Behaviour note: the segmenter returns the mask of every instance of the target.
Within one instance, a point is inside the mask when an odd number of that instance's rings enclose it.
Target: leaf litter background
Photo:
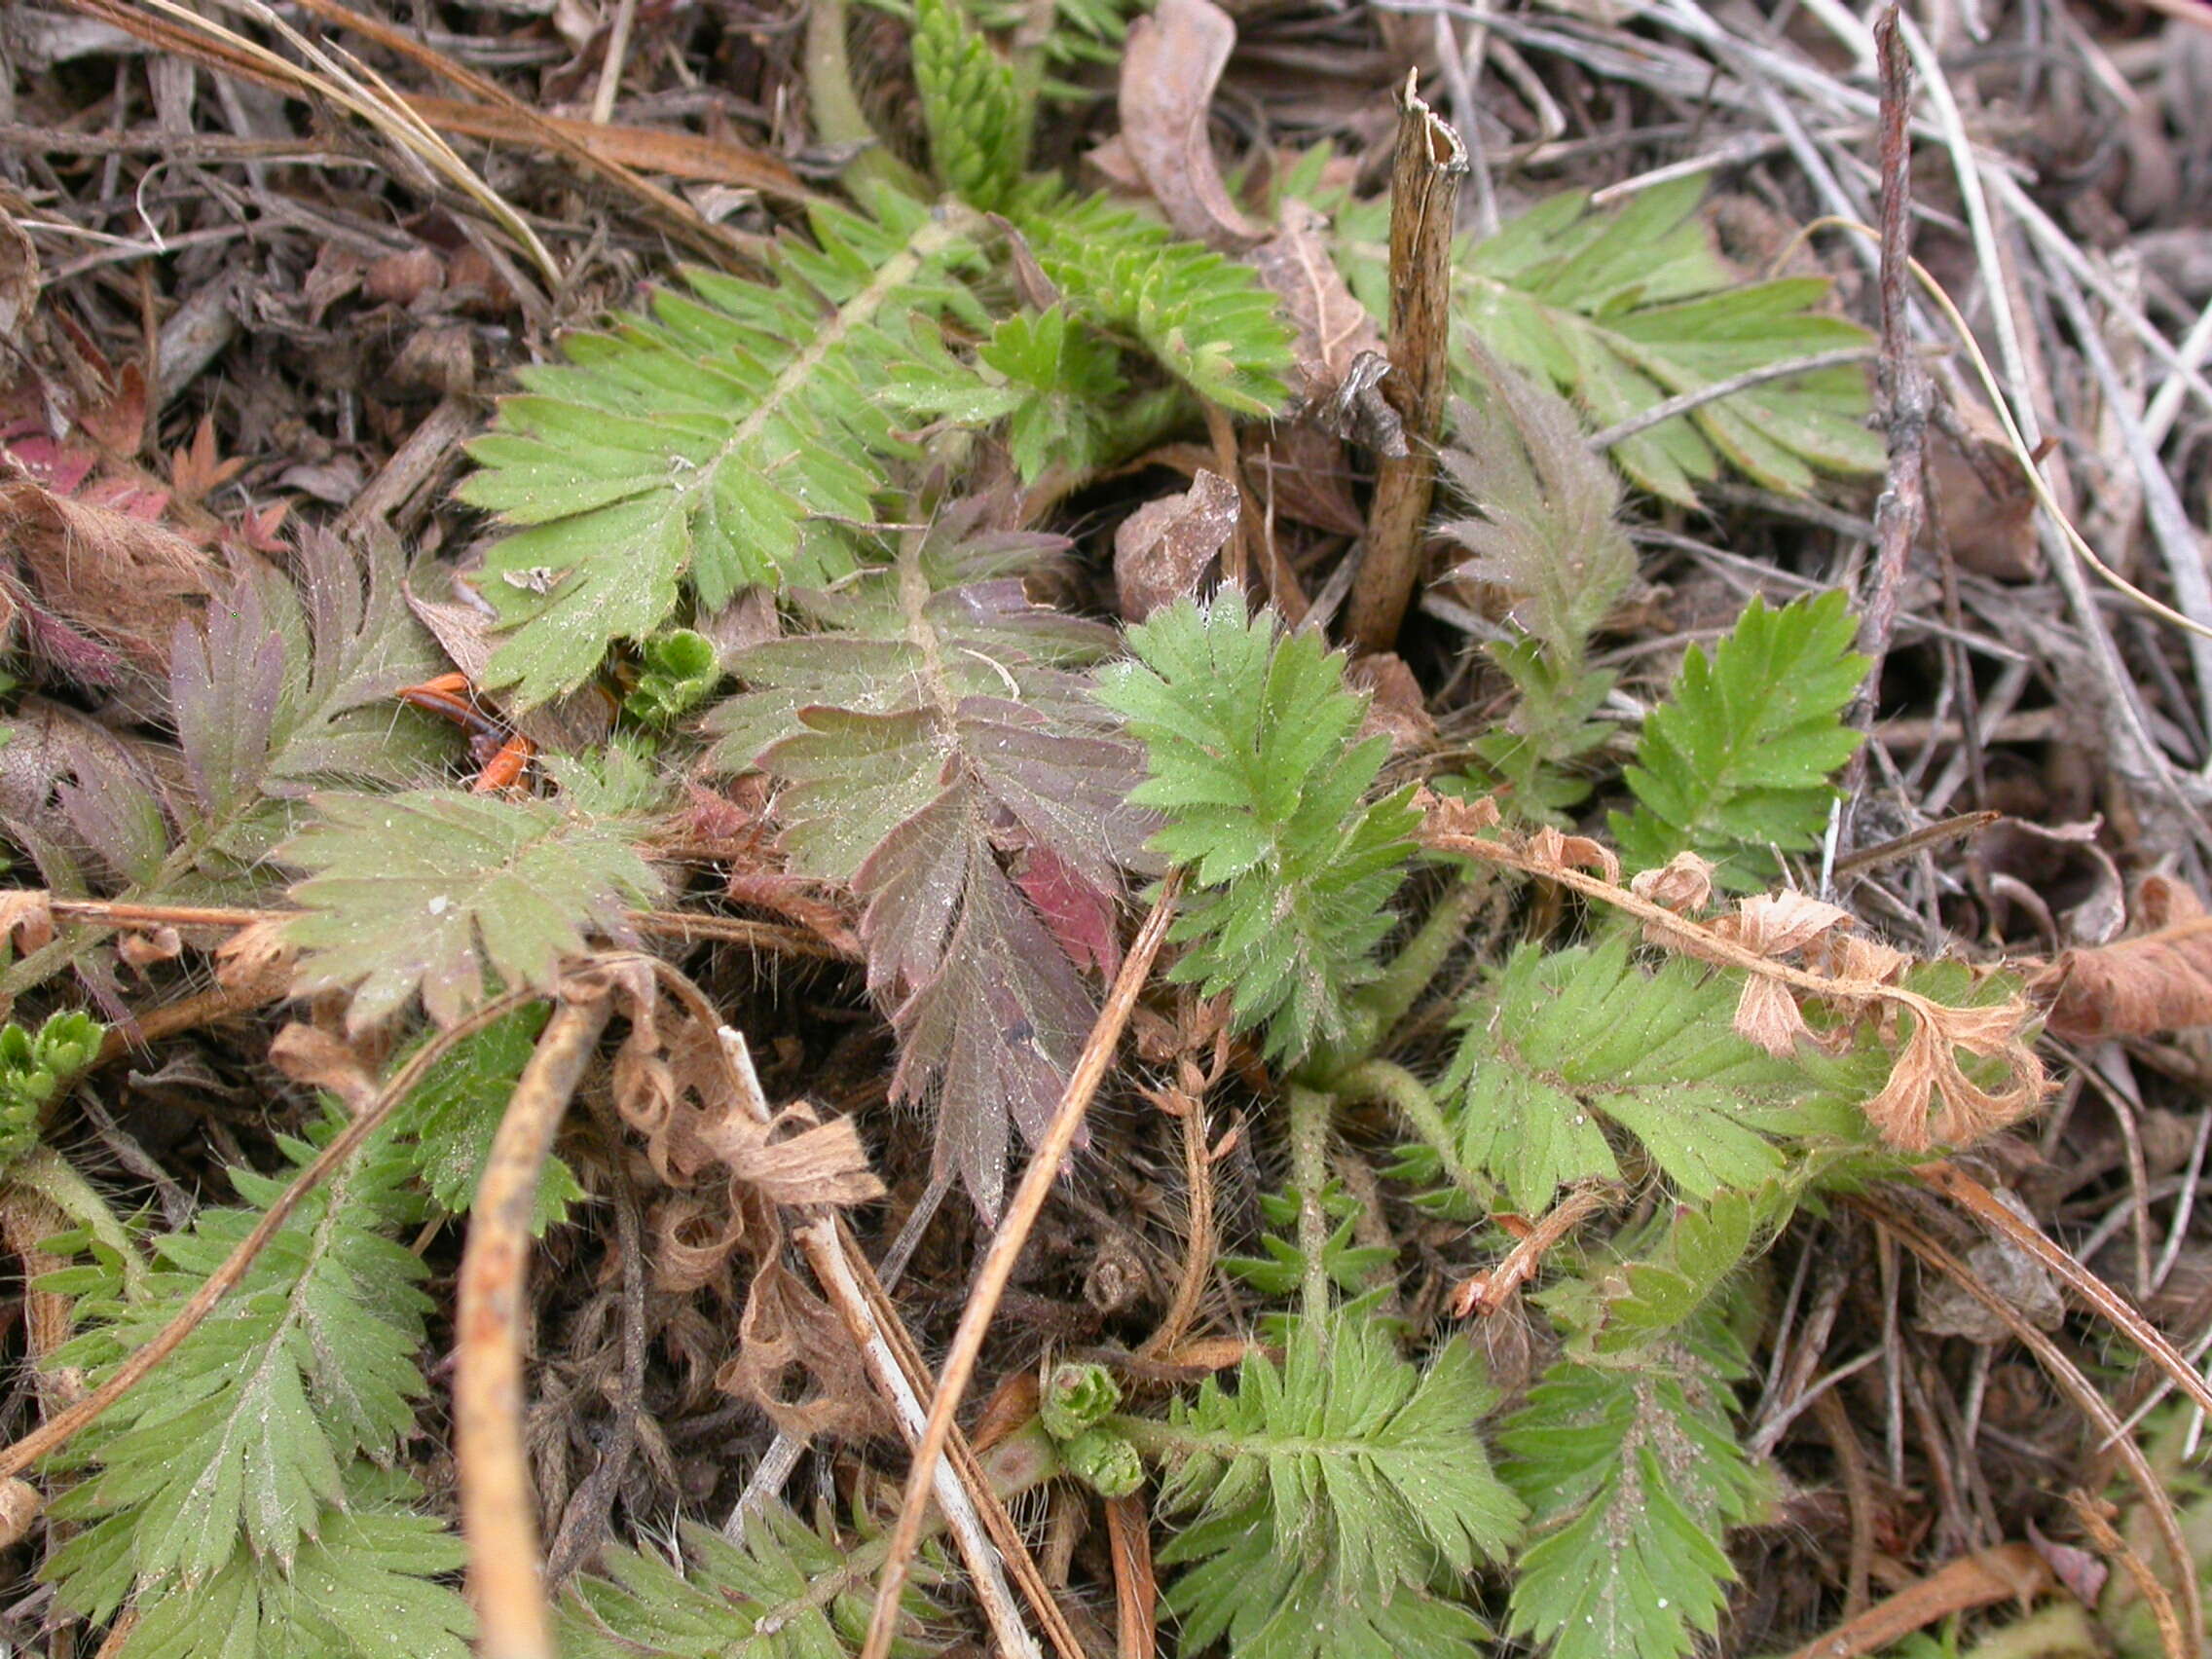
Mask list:
[[[739,0],[452,0],[312,21],[344,55],[281,74],[151,12],[18,2],[0,12],[0,568],[13,655],[0,815],[20,876],[65,896],[286,880],[368,834],[405,866],[411,842],[360,791],[464,776],[461,736],[391,694],[447,669],[497,674],[480,615],[440,583],[486,536],[455,491],[495,391],[678,263],[751,256],[834,184],[850,154],[810,138],[806,12]],[[1375,331],[1395,88],[1410,67],[1472,150],[1454,286],[1496,351],[1572,390],[1595,427],[1759,361],[1757,340],[1715,339],[1695,295],[1757,276],[1793,352],[1859,346],[1877,310],[1869,248],[1796,229],[1822,213],[1874,221],[1872,46],[1862,19],[1834,6],[1577,3],[1546,7],[1169,7],[1128,43],[1055,66],[1094,95],[1046,125],[1038,159],[1152,198],[1177,228],[1260,268],[1299,330],[1292,391],[1348,406]],[[1895,856],[1842,868],[1848,907],[1920,953],[2037,961],[2062,1086],[2040,1116],[1984,1153],[2030,1213],[2191,1353],[2212,1333],[2212,1260],[2196,1197],[2211,1132],[2212,931],[2204,912],[2212,654],[2055,558],[1988,409],[1953,399],[1930,437],[1933,529],[1901,587],[1852,831]],[[482,973],[549,987],[571,939],[528,922],[535,895],[625,934],[655,904],[754,922],[723,944],[650,927],[759,1056],[768,1094],[853,1121],[889,1199],[855,1213],[872,1258],[924,1203],[929,1149],[903,1097],[961,1055],[960,1020],[1005,1016],[992,967],[1037,953],[1040,909],[1110,973],[1118,953],[1111,863],[1138,840],[1101,782],[1132,767],[1054,679],[1113,643],[978,569],[989,602],[918,622],[893,582],[837,603],[881,606],[885,652],[941,633],[970,681],[877,709],[883,817],[865,833],[787,803],[781,842],[746,784],[688,777],[651,824],[650,866],[620,844],[578,850],[458,793],[430,800],[509,863],[455,903],[451,932],[485,941],[356,983],[341,933],[308,938],[302,990],[348,988],[360,1025],[413,995],[457,1009]],[[2202,623],[2212,621],[2202,546],[2212,239],[2212,34],[2196,9],[2000,1],[1919,9],[1943,95],[1920,105],[1915,252],[1963,308],[2038,435],[2053,489],[2106,562]],[[2107,1460],[2023,1349],[1859,1216],[1800,1217],[1780,1246],[1745,1433],[1780,1472],[1769,1519],[1737,1531],[1723,1651],[1786,1649],[1891,1592],[1922,1599],[1863,1648],[2009,1594],[2116,1557],[2055,1494],[2105,1489]],[[732,1508],[779,1428],[862,1435],[808,1460],[791,1490],[878,1496],[901,1468],[865,1378],[811,1376],[806,1406],[777,1381],[820,1309],[758,1295],[697,1177],[759,1147],[706,1111],[699,1029],[622,1050],[648,1166],[630,1169],[608,1122],[572,1129],[540,1220],[586,1193],[537,1260],[528,1443],[556,1572]],[[1744,605],[1862,578],[1874,537],[1875,435],[1779,390],[1619,438],[1635,563],[1594,531],[1555,609],[1606,590],[1598,654],[1640,707]],[[269,1051],[284,971],[240,936],[213,978],[201,940],[154,933],[75,960],[73,999],[146,1025],[64,1108],[55,1133],[108,1188],[180,1228],[233,1166],[286,1169],[343,1063]],[[1305,595],[1322,595],[1364,512],[1366,452],[1319,415],[1215,444],[1167,443],[1037,525],[1074,538],[1051,598],[1092,619],[1135,618],[1186,586],[1236,532],[1231,460]],[[1022,1260],[986,1349],[984,1382],[1014,1390],[1043,1351],[1127,1353],[1160,1329],[1192,1243],[1179,1135],[1145,1088],[1189,1040],[1151,1014]],[[1469,582],[1426,596],[1393,658],[1363,664],[1407,778],[1486,730],[1506,687],[1468,648],[1498,634],[1500,596]],[[843,753],[796,711],[824,665],[744,602],[718,618],[717,647],[754,689],[717,733],[733,764],[774,749],[792,777]],[[999,810],[1098,814],[1088,868],[1040,821],[1016,900],[970,804],[917,793],[915,756],[1010,742],[998,676],[1025,677]],[[869,949],[889,919],[868,903],[893,856],[995,874],[955,969]],[[1399,1311],[1422,1319],[1478,1266],[1466,1239],[1365,1168],[1360,1242],[1392,1253]],[[1215,1092],[1214,1249],[1250,1252],[1278,1172],[1253,1160],[1255,1099],[1232,1074]],[[949,1337],[986,1234],[958,1198],[919,1237],[896,1301],[925,1346]],[[1097,1004],[1072,968],[1024,1008],[1034,1065],[987,1088],[1033,1136]],[[1030,1518],[1082,1637],[1111,1651],[1119,1564],[1076,1498]],[[856,11],[845,33],[861,106],[909,163],[924,141],[898,19]],[[2014,1256],[1977,1244],[1969,1260],[2092,1367],[2106,1337]],[[1182,1384],[1234,1360],[1250,1312],[1219,1282],[1153,1382]],[[596,755],[608,712],[548,679],[516,720],[549,756]],[[18,1545],[6,1638],[27,1651],[90,1651],[28,1577],[49,1539]],[[389,88],[483,184],[331,96],[340,83]],[[1005,1118],[973,1124],[957,1155],[969,1191],[994,1207],[1011,1138]],[[422,1242],[428,1352],[450,1348],[454,1240]],[[1484,1331],[1499,1386],[1525,1390],[1546,1356],[1512,1313]],[[453,1468],[434,1407],[394,1457],[448,1508]],[[605,762],[562,777],[616,817],[653,793]],[[863,630],[851,670],[911,683]],[[39,1352],[40,1297],[22,1292],[11,1343]],[[26,1381],[7,1398],[11,1438],[49,1405]],[[1336,216],[1267,210],[1282,176]],[[505,552],[510,608],[529,609],[533,559]],[[843,1145],[809,1165],[870,1193]],[[1591,203],[1627,213],[1634,234],[1604,242]],[[2145,1640],[2108,1601],[2107,1640]],[[1971,811],[1972,833],[1912,834]],[[25,1262],[37,1218],[8,1221]]]

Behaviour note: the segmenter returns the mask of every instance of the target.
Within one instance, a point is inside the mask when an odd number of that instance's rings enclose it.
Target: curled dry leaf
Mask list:
[[[1187,491],[1142,504],[1116,531],[1114,569],[1120,613],[1126,622],[1140,622],[1161,607],[1197,592],[1203,571],[1236,531],[1241,509],[1240,492],[1232,481],[1200,467]]]
[[[654,1169],[677,1192],[655,1209],[655,1280],[665,1288],[692,1289],[718,1280],[741,1248],[754,1263],[734,1355],[719,1368],[718,1386],[756,1403],[781,1428],[797,1435],[875,1433],[887,1425],[853,1343],[830,1306],[783,1265],[781,1205],[854,1204],[882,1196],[850,1120],[822,1120],[803,1103],[759,1120],[717,1029],[683,1007],[661,1000],[652,966],[641,958],[622,958],[602,968],[631,1026],[613,1066],[613,1097],[622,1120],[645,1136]],[[719,1167],[727,1178],[710,1190],[700,1180]]]
[[[2136,893],[2136,919],[2144,931],[2105,945],[2065,951],[2031,980],[2030,991],[2048,1006],[2047,1028],[2055,1035],[2077,1042],[2093,1042],[2212,1023],[2212,921],[2195,892],[2168,876],[2146,877]]]
[[[233,933],[214,951],[216,981],[226,989],[242,992],[250,986],[277,996],[289,982],[297,952],[285,941],[282,922],[275,918],[258,921]]]
[[[1943,544],[1964,570],[2001,580],[2025,581],[2035,577],[2041,567],[2035,521],[2035,497],[2018,460],[1993,414],[1978,401],[1960,401],[1953,406],[1957,418],[1934,433],[1929,454],[1933,502]]]
[[[12,1547],[23,1538],[43,1508],[43,1497],[36,1488],[18,1478],[10,1478],[0,1483],[0,1548]]]
[[[2116,864],[2097,842],[2103,828],[2101,820],[2047,826],[2003,816],[1975,835],[1969,852],[1969,873],[1982,889],[2000,939],[2019,938],[2014,912],[2024,914],[2050,949],[2108,944],[2122,929],[2126,913],[2124,883]]]
[[[182,940],[177,930],[171,925],[126,933],[117,942],[118,957],[129,967],[139,972],[160,963],[173,960],[182,952]]]
[[[1630,880],[1630,891],[1640,898],[1652,902],[1677,914],[1687,915],[1703,910],[1711,902],[1713,887],[1711,877],[1715,866],[1695,852],[1685,848],[1662,866],[1641,871]]]
[[[1926,1152],[1937,1144],[1963,1147],[2026,1116],[2042,1100],[2045,1073],[2024,1036],[2032,1017],[2022,997],[1979,1007],[1945,1006],[1899,990],[1891,994],[1905,999],[1915,1019],[1886,1085],[1862,1109],[1886,1144],[1908,1153]],[[1958,1058],[1960,1049],[1977,1059],[2003,1059],[1998,1088],[1986,1088],[1970,1076]]]
[[[1242,251],[1269,234],[1240,211],[1229,196],[1213,156],[1206,124],[1213,92],[1235,43],[1235,27],[1229,15],[1209,0],[1163,0],[1149,17],[1140,17],[1129,25],[1120,78],[1119,107],[1126,155],[1177,232],[1226,251]]]
[[[1569,871],[1595,871],[1601,880],[1608,886],[1618,886],[1621,871],[1618,859],[1608,847],[1591,837],[1567,835],[1553,828],[1545,827],[1533,831],[1526,846],[1527,856],[1546,873]]]
[[[1766,958],[1780,959],[1807,947],[1826,933],[1852,927],[1852,917],[1840,907],[1792,890],[1779,893],[1753,895],[1742,901],[1734,911],[1715,919],[1711,927],[1717,937],[1737,942]]]

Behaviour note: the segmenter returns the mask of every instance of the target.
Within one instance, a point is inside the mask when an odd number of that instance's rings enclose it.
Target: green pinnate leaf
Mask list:
[[[1454,441],[1441,453],[1444,471],[1475,515],[1440,525],[1440,532],[1472,554],[1458,574],[1501,587],[1514,600],[1511,615],[1563,673],[1581,669],[1587,642],[1635,578],[1637,558],[1617,516],[1621,489],[1613,472],[1581,441],[1571,406],[1504,366],[1490,362],[1487,394],[1478,401],[1456,401],[1450,410]]]
[[[1164,226],[1101,195],[1074,202],[1051,193],[1014,215],[1042,269],[1076,315],[1103,331],[1133,337],[1166,369],[1195,392],[1235,413],[1264,417],[1278,413],[1288,396],[1283,374],[1292,361],[1292,334],[1277,302],[1249,267],[1235,263],[1198,243],[1177,240]]]
[[[1705,181],[1689,177],[1639,192],[1619,207],[1595,208],[1582,191],[1549,197],[1483,240],[1464,240],[1454,259],[1454,314],[1468,339],[1570,399],[1592,430],[1627,421],[1678,394],[1704,391],[1735,377],[1822,352],[1866,348],[1867,332],[1824,311],[1829,284],[1816,277],[1746,282],[1724,258],[1699,209]],[[1607,457],[1632,483],[1675,503],[1695,505],[1698,488],[1731,467],[1779,492],[1805,493],[1824,474],[1879,471],[1885,452],[1866,421],[1869,405],[1866,369],[1851,364],[1775,380],[1715,399],[1612,443]],[[1379,318],[1386,312],[1388,203],[1380,200],[1338,204],[1338,257],[1355,293]],[[1455,386],[1477,392],[1486,377],[1478,357],[1455,355]],[[1328,192],[1301,183],[1308,199],[1327,200]]]
[[[1116,665],[1103,676],[1099,696],[1147,746],[1150,777],[1129,798],[1167,819],[1151,844],[1164,858],[1191,866],[1192,888],[1169,937],[1186,946],[1170,977],[1199,984],[1207,996],[1230,992],[1239,1027],[1266,1026],[1270,1055],[1296,1060],[1349,1035],[1353,993],[1379,974],[1375,952],[1395,922],[1389,903],[1410,862],[1413,814],[1403,793],[1372,804],[1363,801],[1387,753],[1387,739],[1356,740],[1366,701],[1344,685],[1344,660],[1309,631],[1283,635],[1272,610],[1248,614],[1241,592],[1226,587],[1209,605],[1181,601],[1128,631],[1135,661]]]
[[[1628,868],[1655,867],[1682,850],[1694,851],[1717,865],[1716,880],[1739,890],[1765,885],[1777,873],[1772,850],[1804,851],[1816,845],[1835,794],[1828,780],[1854,754],[1862,737],[1840,718],[1863,680],[1867,660],[1851,649],[1856,628],[1839,590],[1770,609],[1756,597],[1711,653],[1692,645],[1669,697],[1648,715],[1627,781],[1639,803],[1633,813],[1612,815],[1612,830]]]
[[[299,988],[351,990],[349,1019],[359,1030],[397,1013],[418,992],[433,1021],[450,1025],[484,996],[489,975],[503,986],[552,990],[562,960],[584,951],[589,934],[626,938],[625,907],[651,901],[660,883],[615,823],[593,822],[553,801],[510,799],[430,788],[387,794],[328,793],[312,798],[316,820],[280,849],[278,857],[311,873],[292,890],[303,914],[288,924],[288,939],[301,949]]]
[[[469,1212],[498,1124],[548,1015],[546,1005],[532,1003],[453,1045],[435,1063],[394,1116],[391,1132],[398,1141],[411,1142],[419,1173],[438,1206],[453,1215]],[[531,1228],[537,1235],[566,1219],[571,1204],[585,1197],[571,1170],[559,1157],[549,1157],[541,1173]]]
[[[1461,1015],[1463,1042],[1436,1090],[1464,1164],[1498,1178],[1518,1208],[1532,1214],[1546,1207],[1560,1187],[1582,1179],[1620,1179],[1625,1171],[1608,1129],[1633,1137],[1642,1156],[1688,1195],[1707,1199],[1724,1188],[1752,1189],[1783,1173],[1786,1160],[1776,1137],[1831,1133],[1836,1096],[1810,1063],[1773,1057],[1739,1035],[1732,1026],[1741,981],[1675,957],[1648,971],[1632,960],[1626,940],[1617,936],[1598,944],[1548,952],[1530,947],[1517,952]]]
[[[409,1191],[414,1163],[386,1131],[288,1215],[236,1290],[163,1364],[161,1385],[129,1391],[67,1456],[92,1471],[55,1504],[55,1516],[84,1525],[44,1567],[63,1605],[101,1621],[129,1600],[143,1611],[126,1654],[277,1656],[302,1650],[367,1656],[388,1653],[392,1617],[404,1618],[414,1652],[461,1659],[469,1627],[465,1603],[437,1579],[460,1566],[460,1549],[438,1523],[407,1510],[412,1485],[384,1468],[394,1461],[425,1385],[416,1364],[431,1304],[420,1287],[428,1270],[387,1235],[421,1215]],[[105,1296],[88,1287],[78,1311],[91,1325],[55,1358],[101,1373],[158,1334],[254,1228],[289,1180],[238,1169],[232,1177],[245,1205],[203,1209],[189,1231],[161,1239],[143,1292],[126,1299],[113,1272]],[[280,1142],[295,1170],[314,1156],[315,1144]]]
[[[329,535],[313,535],[304,539],[299,584],[263,563],[248,567],[229,589],[211,599],[203,626],[180,625],[172,648],[170,690],[192,809],[184,839],[197,864],[211,874],[235,875],[264,858],[294,822],[297,801],[315,788],[353,784],[400,787],[445,761],[456,749],[451,730],[392,701],[393,692],[441,670],[444,659],[406,605],[400,558],[391,543],[373,540],[362,563]]]
[[[1530,1540],[1516,1562],[1508,1633],[1544,1645],[1552,1659],[1676,1659],[1714,1630],[1734,1572],[1722,1546],[1727,1528],[1754,1520],[1764,1507],[1768,1482],[1746,1456],[1730,1422],[1730,1383],[1746,1373],[1741,1350],[1716,1321],[1706,1319],[1689,1343],[1659,1346],[1607,1366],[1567,1362],[1553,1367],[1502,1430],[1506,1478],[1530,1505]]]
[[[1303,1319],[1292,1328],[1280,1365],[1255,1349],[1241,1365],[1234,1393],[1209,1381],[1163,1424],[1117,1422],[1165,1472],[1159,1500],[1162,1511],[1188,1516],[1160,1556],[1161,1566],[1182,1567],[1165,1599],[1180,1621],[1179,1651],[1196,1656],[1223,1638],[1236,1659],[1331,1659],[1338,1654],[1472,1654],[1486,1632],[1456,1594],[1478,1563],[1499,1559],[1518,1535],[1524,1505],[1493,1472],[1475,1426],[1493,1400],[1470,1346],[1454,1343],[1424,1372],[1400,1358],[1386,1336],[1363,1318],[1337,1318],[1327,1330]]]
[[[702,1527],[684,1527],[679,1535],[680,1563],[656,1551],[611,1548],[603,1553],[601,1573],[580,1577],[559,1611],[560,1650],[571,1659],[838,1659],[858,1649],[874,1595],[859,1550],[808,1527],[772,1500],[749,1521],[741,1543]],[[892,1650],[901,1659],[916,1659],[944,1645],[919,1639],[918,1627],[940,1613],[921,1586],[910,1580],[902,1599],[907,1618]]]
[[[853,537],[831,521],[871,522],[892,462],[915,456],[879,390],[914,352],[913,329],[954,315],[979,325],[982,313],[957,273],[974,262],[973,213],[938,211],[884,192],[871,217],[825,204],[814,211],[812,246],[791,238],[776,244],[765,281],[697,271],[685,274],[689,292],[659,291],[649,314],[619,317],[609,331],[570,337],[563,362],[525,371],[526,394],[503,400],[495,431],[470,446],[481,469],[461,486],[462,498],[498,515],[510,532],[488,550],[483,589],[508,631],[485,678],[528,707],[590,679],[614,640],[645,640],[671,617],[686,585],[706,610],[719,609],[749,583],[786,587],[829,581],[854,568]]]

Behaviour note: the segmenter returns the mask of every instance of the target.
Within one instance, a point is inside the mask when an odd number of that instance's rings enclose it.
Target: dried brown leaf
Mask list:
[[[1808,946],[1832,930],[1849,929],[1853,923],[1850,914],[1839,907],[1796,891],[1753,895],[1741,903],[1736,911],[1716,919],[1711,926],[1717,937],[1737,942],[1766,958],[1778,959]]]
[[[51,906],[52,895],[46,891],[29,889],[0,890],[0,937],[5,937],[19,954],[38,950],[53,941],[55,932]]]
[[[1748,977],[1732,1023],[1737,1033],[1779,1058],[1792,1054],[1800,1039],[1813,1035],[1789,987],[1773,980]]]
[[[267,1051],[270,1062],[292,1081],[333,1093],[352,1116],[357,1116],[376,1101],[379,1090],[374,1070],[361,1051],[328,1030],[296,1021],[279,1031]]]
[[[1530,835],[1524,850],[1530,862],[1544,873],[1563,870],[1592,870],[1608,885],[1618,886],[1621,871],[1617,857],[1609,848],[1590,837],[1567,835],[1553,828],[1543,827]]]
[[[216,981],[227,990],[242,990],[249,986],[266,987],[274,994],[289,983],[296,953],[286,941],[281,919],[261,920],[234,933],[214,949]]]
[[[18,1478],[10,1478],[0,1483],[0,1548],[9,1548],[20,1541],[43,1509],[43,1496],[36,1488]]]
[[[1175,230],[1226,251],[1241,251],[1268,237],[1267,229],[1248,218],[1230,198],[1211,150],[1207,114],[1215,88],[1235,43],[1235,26],[1229,15],[1209,0],[1164,0],[1149,17],[1141,17],[1129,25],[1120,80],[1119,106],[1125,151]]]
[[[1367,652],[1355,658],[1346,669],[1346,680],[1350,687],[1369,693],[1370,701],[1359,731],[1362,738],[1380,733],[1388,736],[1395,756],[1419,752],[1434,744],[1437,724],[1426,709],[1426,694],[1409,666],[1394,651]]]
[[[2212,1023],[2212,921],[2195,892],[2168,876],[2147,877],[2137,892],[2136,917],[2147,930],[2105,945],[2067,950],[2031,980],[2031,992],[2048,1005],[2047,1028],[2055,1035],[2080,1043],[2142,1035]]]
[[[1327,217],[1301,201],[1285,200],[1278,209],[1275,233],[1248,255],[1263,282],[1283,300],[1284,313],[1295,329],[1293,390],[1309,409],[1334,398],[1355,361],[1364,353],[1380,358],[1383,349],[1380,328],[1368,309],[1353,295],[1329,250]]]
[[[1116,531],[1114,567],[1120,613],[1126,622],[1140,622],[1158,608],[1197,592],[1203,572],[1236,531],[1241,509],[1240,492],[1232,481],[1201,467],[1186,492],[1143,503]]]
[[[126,933],[117,942],[118,956],[126,965],[142,974],[149,967],[175,959],[182,952],[182,939],[173,926],[161,926],[152,929]]]

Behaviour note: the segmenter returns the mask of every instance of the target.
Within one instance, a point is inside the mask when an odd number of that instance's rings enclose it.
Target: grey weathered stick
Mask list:
[[[1910,277],[1910,145],[1908,126],[1912,94],[1911,66],[1899,35],[1897,7],[1893,3],[1874,24],[1884,85],[1878,134],[1881,177],[1879,299],[1881,341],[1877,379],[1889,461],[1885,490],[1876,507],[1877,554],[1857,645],[1871,660],[1853,712],[1862,721],[1870,715],[1901,597],[1909,555],[1926,522],[1924,468],[1931,393],[1924,368],[1911,348],[1906,315]]]
[[[1403,423],[1408,452],[1403,458],[1381,457],[1363,561],[1350,599],[1348,632],[1357,645],[1374,651],[1391,648],[1419,575],[1420,551],[1434,483],[1436,443],[1445,408],[1450,319],[1450,255],[1458,185],[1470,166],[1459,135],[1418,97],[1416,76],[1410,75],[1400,96],[1401,119],[1392,177],[1389,346],[1391,373],[1381,387]]]

